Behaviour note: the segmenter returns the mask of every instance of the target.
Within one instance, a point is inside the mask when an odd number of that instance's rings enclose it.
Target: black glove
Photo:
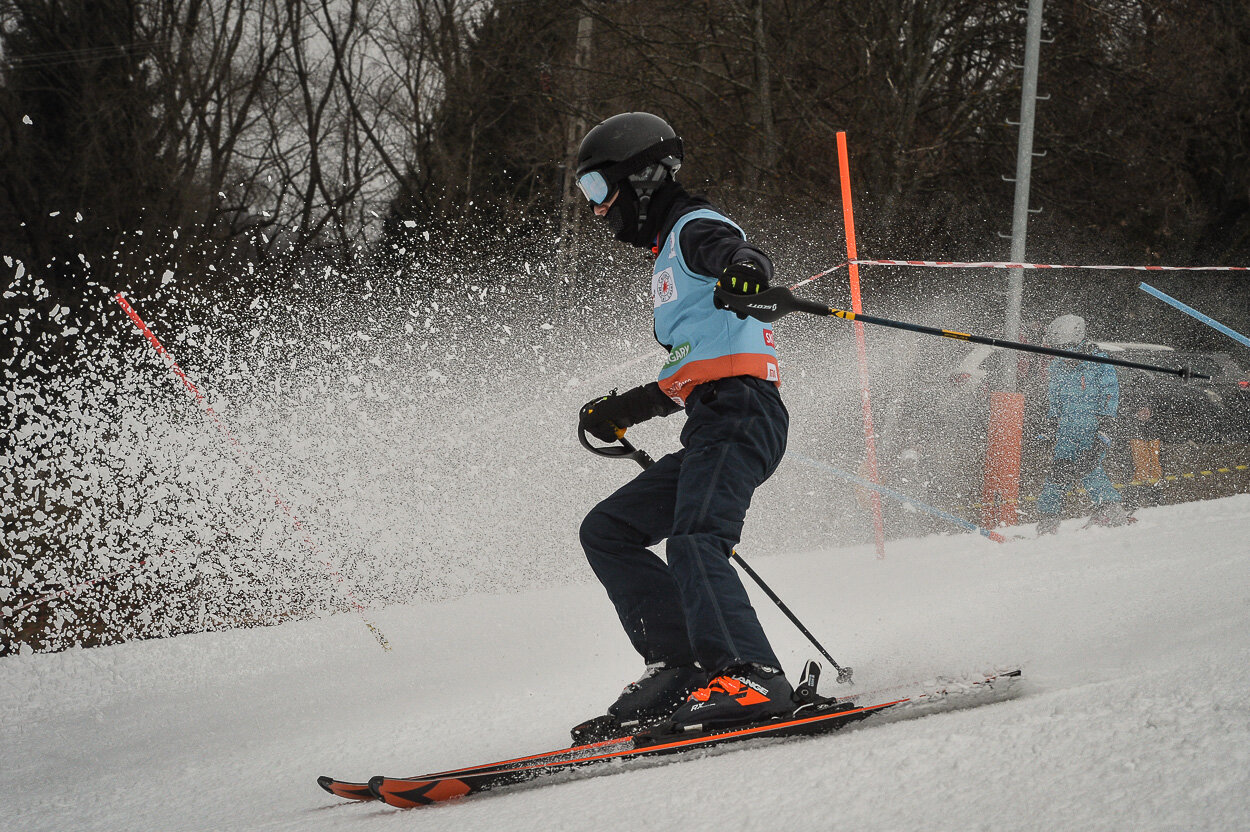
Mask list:
[[[718,287],[732,294],[746,296],[758,294],[769,288],[768,279],[760,265],[754,261],[742,260],[731,264],[725,268],[721,277],[718,281]],[[734,308],[714,295],[714,304],[717,308],[732,309]],[[745,319],[747,314],[734,309],[739,319]]]
[[[681,408],[662,392],[655,381],[618,395],[614,391],[610,394],[590,401],[582,407],[579,417],[579,427],[603,442],[613,442],[623,436],[627,428],[657,416],[667,416]]]

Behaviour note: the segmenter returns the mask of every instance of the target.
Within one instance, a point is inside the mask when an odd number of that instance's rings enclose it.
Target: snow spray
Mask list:
[[[33,608],[54,600],[72,596],[100,582],[120,576],[136,568],[142,568],[150,562],[162,557],[167,554],[174,554],[172,549],[146,558],[135,565],[127,566],[122,569],[84,581],[80,583],[57,592],[50,593],[11,609],[8,615],[12,617],[22,610]]]
[[[350,588],[345,586],[345,579],[333,563],[323,552],[286,500],[282,498],[270,484],[264,473],[245,451],[237,437],[230,431],[220,416],[208,402],[204,393],[193,383],[156,336],[121,293],[117,293],[115,299],[151,345],[156,353],[195,399],[201,410],[213,423],[228,446],[251,472],[299,534],[299,539],[325,567],[340,588],[347,603],[360,614],[363,622],[384,650],[391,650],[389,642],[380,630],[365,614],[365,608],[355,597]]]

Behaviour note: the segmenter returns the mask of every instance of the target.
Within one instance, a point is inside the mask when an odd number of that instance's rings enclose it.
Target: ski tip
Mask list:
[[[371,800],[375,797],[370,790],[367,784],[342,782],[328,776],[318,776],[317,781],[318,785],[330,794],[349,800]]]
[[[414,808],[433,804],[466,795],[471,791],[470,785],[461,780],[453,778],[428,780],[424,781],[399,779],[377,776],[370,779],[368,786],[372,794],[389,805],[399,808]]]

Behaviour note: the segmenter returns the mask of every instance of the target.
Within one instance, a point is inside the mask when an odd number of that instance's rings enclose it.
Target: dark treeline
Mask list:
[[[0,0],[0,251],[43,279],[47,304],[74,305],[89,282],[143,293],[159,284],[168,269],[193,292],[205,292],[253,273],[278,281],[309,260],[360,261],[397,248],[454,256],[489,239],[541,239],[559,253],[551,280],[575,279],[582,215],[566,166],[584,129],[614,112],[642,108],[668,117],[688,143],[684,180],[730,206],[778,224],[790,218],[826,217],[830,236],[840,227],[835,132],[849,132],[862,235],[877,256],[1004,258],[1014,165],[1025,23],[1019,0],[500,0]],[[1130,263],[1239,264],[1250,262],[1250,5],[1243,0],[1051,0],[1046,5],[1037,132],[1034,197],[1029,254],[1034,259],[1127,258]],[[1203,285],[1228,301],[1223,312],[1246,320],[1244,279],[1214,276]],[[1090,282],[1069,278],[1075,290],[1098,293]]]

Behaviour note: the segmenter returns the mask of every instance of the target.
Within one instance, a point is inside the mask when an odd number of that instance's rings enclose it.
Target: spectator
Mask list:
[[[1060,358],[1050,363],[1048,387],[1048,426],[1043,437],[1053,440],[1052,461],[1038,504],[1039,515],[1038,536],[1057,532],[1060,522],[1059,515],[1066,493],[1080,481],[1096,507],[1085,527],[1092,525],[1120,526],[1129,521],[1120,496],[1107,477],[1101,464],[1112,443],[1113,424],[1119,406],[1119,385],[1114,366],[1070,358]],[[1046,329],[1044,343],[1050,346],[1102,356],[1086,339],[1086,321],[1077,315],[1065,315],[1054,319]]]

